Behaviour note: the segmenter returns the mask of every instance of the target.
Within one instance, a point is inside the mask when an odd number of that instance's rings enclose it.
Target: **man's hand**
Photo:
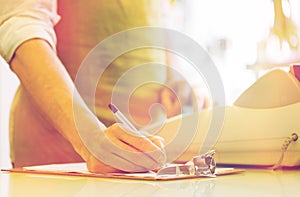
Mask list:
[[[155,136],[151,136],[137,135],[132,133],[128,128],[123,125],[119,124],[113,124],[104,131],[104,135],[100,135],[94,138],[93,143],[98,143],[101,150],[96,150],[95,145],[93,144],[91,149],[88,148],[91,153],[87,160],[87,165],[88,169],[92,172],[105,173],[125,171],[128,172],[143,172],[157,169],[164,165],[166,160],[166,156],[163,147],[163,139],[159,137]]]
[[[33,39],[25,42],[19,46],[11,63],[12,70],[16,73],[33,104],[44,119],[64,137],[68,140],[73,147],[88,164],[89,169],[92,171],[103,172],[108,171],[112,168],[105,166],[108,165],[123,171],[136,172],[147,171],[161,167],[164,163],[166,159],[164,150],[151,138],[143,136],[137,136],[127,131],[128,129],[122,128],[117,124],[110,127],[106,128],[88,108],[78,93],[71,79],[63,65],[52,49],[46,41],[39,39]]]

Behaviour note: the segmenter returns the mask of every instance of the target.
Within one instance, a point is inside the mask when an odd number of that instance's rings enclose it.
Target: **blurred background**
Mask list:
[[[173,0],[173,7],[167,9],[166,18],[172,17],[172,22],[169,27],[185,33],[199,43],[210,55],[217,67],[221,75],[225,87],[226,99],[226,104],[231,105],[238,96],[258,78],[265,73],[272,69],[278,68],[286,70],[291,63],[300,62],[299,34],[300,22],[300,0],[193,0]],[[19,82],[15,75],[11,73],[7,64],[0,57],[0,130],[0,168],[10,167],[9,159],[8,128],[9,111],[12,99]]]

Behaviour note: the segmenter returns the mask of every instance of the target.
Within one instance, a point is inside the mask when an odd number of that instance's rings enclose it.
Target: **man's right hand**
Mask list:
[[[159,137],[155,136],[146,136],[133,134],[130,129],[121,124],[116,123],[109,127],[104,131],[104,135],[100,135],[94,136],[93,140],[89,142],[94,144],[85,144],[88,148],[91,153],[87,159],[87,166],[89,171],[93,172],[104,173],[125,171],[126,172],[143,172],[157,169],[161,167],[165,164],[166,159],[166,155],[163,146],[163,139]],[[98,142],[99,146],[96,145]]]

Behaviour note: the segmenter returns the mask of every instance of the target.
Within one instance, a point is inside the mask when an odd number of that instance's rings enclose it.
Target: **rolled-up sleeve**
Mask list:
[[[0,0],[0,55],[9,63],[13,56],[16,49],[25,41],[31,39],[38,38],[46,40],[51,46],[55,51],[56,45],[56,37],[54,29],[55,24],[59,21],[59,16],[57,13],[57,4],[55,0]]]

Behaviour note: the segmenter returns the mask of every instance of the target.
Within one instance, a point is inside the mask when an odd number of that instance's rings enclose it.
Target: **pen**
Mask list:
[[[114,104],[110,104],[108,105],[110,109],[113,113],[116,119],[121,123],[122,123],[127,126],[133,131],[137,134],[141,134],[140,133],[130,121],[126,118]]]

